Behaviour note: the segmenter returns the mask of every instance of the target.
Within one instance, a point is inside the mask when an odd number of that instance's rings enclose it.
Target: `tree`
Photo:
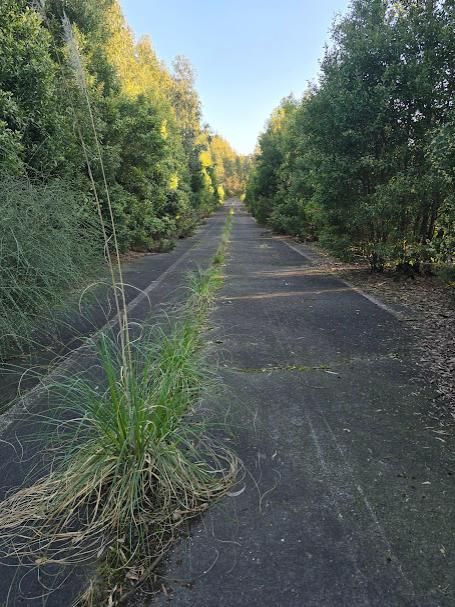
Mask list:
[[[291,117],[276,126],[282,107],[273,115],[267,131],[260,139],[259,152],[248,190],[251,207],[260,220],[267,221],[276,229],[311,237],[318,235],[323,243],[341,254],[356,250],[370,256],[374,266],[380,268],[387,259],[416,267],[434,254],[433,238],[440,233],[441,222],[448,226],[447,214],[451,214],[452,185],[447,172],[450,161],[441,148],[450,149],[455,60],[453,39],[454,9],[450,2],[415,1],[353,0],[349,14],[333,26],[333,45],[328,49],[322,62],[319,82],[310,89]]]

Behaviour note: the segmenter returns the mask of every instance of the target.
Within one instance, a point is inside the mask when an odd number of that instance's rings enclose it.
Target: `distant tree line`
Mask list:
[[[343,256],[359,253],[369,257],[374,269],[382,269],[387,262],[417,269],[425,262],[453,264],[455,251],[455,5],[452,0],[354,0],[347,15],[334,23],[331,47],[326,50],[318,82],[310,87],[301,99],[286,98],[273,113],[260,139],[247,191],[247,200],[254,215],[277,231],[309,239],[319,239],[324,246]]]

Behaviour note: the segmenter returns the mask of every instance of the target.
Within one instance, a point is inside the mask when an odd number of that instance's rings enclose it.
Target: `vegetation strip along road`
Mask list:
[[[35,470],[36,481],[9,495],[2,503],[2,547],[5,557],[22,559],[24,577],[30,585],[30,569],[38,571],[42,582],[56,565],[83,564],[101,558],[105,565],[102,570],[109,580],[122,578],[121,572],[145,570],[171,540],[173,529],[225,492],[235,479],[238,463],[234,455],[206,435],[203,421],[192,417],[192,411],[208,388],[213,372],[203,361],[203,328],[216,290],[221,284],[220,270],[226,253],[231,219],[229,214],[219,244],[208,270],[195,271],[190,275],[189,294],[169,317],[168,323],[151,325],[146,322],[137,333],[131,332],[132,367],[125,383],[125,371],[114,333],[100,332],[83,355],[90,364],[89,369],[78,373],[62,371],[47,387],[47,398],[52,405],[47,412],[36,413],[37,423],[50,429],[49,443],[52,448],[52,469],[48,477]],[[96,601],[109,602],[103,585]],[[62,600],[57,588],[50,602]],[[38,593],[32,582],[29,592]]]

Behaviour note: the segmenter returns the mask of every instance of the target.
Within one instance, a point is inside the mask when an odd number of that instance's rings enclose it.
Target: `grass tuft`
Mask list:
[[[91,352],[95,363],[88,372],[60,377],[49,389],[50,400],[59,404],[45,423],[52,427],[54,460],[49,475],[7,497],[0,505],[0,548],[4,555],[12,555],[40,567],[50,564],[76,564],[102,558],[112,570],[119,572],[134,568],[140,562],[143,569],[163,551],[182,522],[207,508],[209,504],[223,495],[235,481],[240,464],[232,452],[208,437],[204,423],[197,414],[197,405],[216,380],[204,357],[204,325],[217,290],[221,285],[220,260],[224,259],[229,236],[229,220],[211,267],[190,275],[190,295],[182,311],[163,325],[144,328],[130,343],[130,368],[125,372],[123,355],[116,336],[104,333],[98,336]]]

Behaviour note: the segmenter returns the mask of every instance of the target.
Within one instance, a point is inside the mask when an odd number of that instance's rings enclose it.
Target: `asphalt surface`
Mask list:
[[[46,456],[46,439],[40,436],[48,430],[40,415],[52,406],[52,396],[46,389],[45,370],[59,373],[63,367],[69,372],[87,373],[95,381],[103,381],[92,355],[82,345],[85,339],[109,323],[111,331],[116,332],[115,316],[112,304],[112,293],[99,289],[97,300],[81,311],[68,311],[65,326],[58,329],[58,338],[54,344],[46,337],[43,349],[34,352],[32,359],[44,381],[38,384],[32,374],[30,380],[21,382],[22,399],[0,417],[0,499],[16,488],[43,476],[49,465],[49,460]],[[124,277],[128,284],[127,293],[130,322],[139,324],[152,319],[158,323],[161,314],[169,312],[187,296],[188,272],[208,266],[218,246],[227,213],[227,207],[218,211],[190,238],[179,242],[172,253],[143,256],[125,265]],[[17,562],[12,559],[0,561],[0,607],[70,607],[84,586],[90,568],[76,570],[53,567],[36,568],[33,564],[17,566]],[[4,372],[0,374],[0,393],[5,401],[17,390],[20,380],[20,373],[14,374]],[[48,367],[50,361],[63,351],[67,356]],[[31,362],[29,357],[20,364]]]
[[[302,246],[290,244],[267,233],[237,204],[224,285],[212,318],[219,347],[218,356],[227,391],[220,401],[205,403],[216,419],[225,421],[231,443],[244,462],[246,474],[233,493],[190,527],[190,536],[179,540],[160,573],[159,583],[165,590],[153,598],[139,597],[130,605],[188,607],[447,607],[455,605],[455,493],[454,428],[437,428],[429,415],[435,397],[416,364],[411,336],[394,312],[377,305],[347,284],[314,266]]]

